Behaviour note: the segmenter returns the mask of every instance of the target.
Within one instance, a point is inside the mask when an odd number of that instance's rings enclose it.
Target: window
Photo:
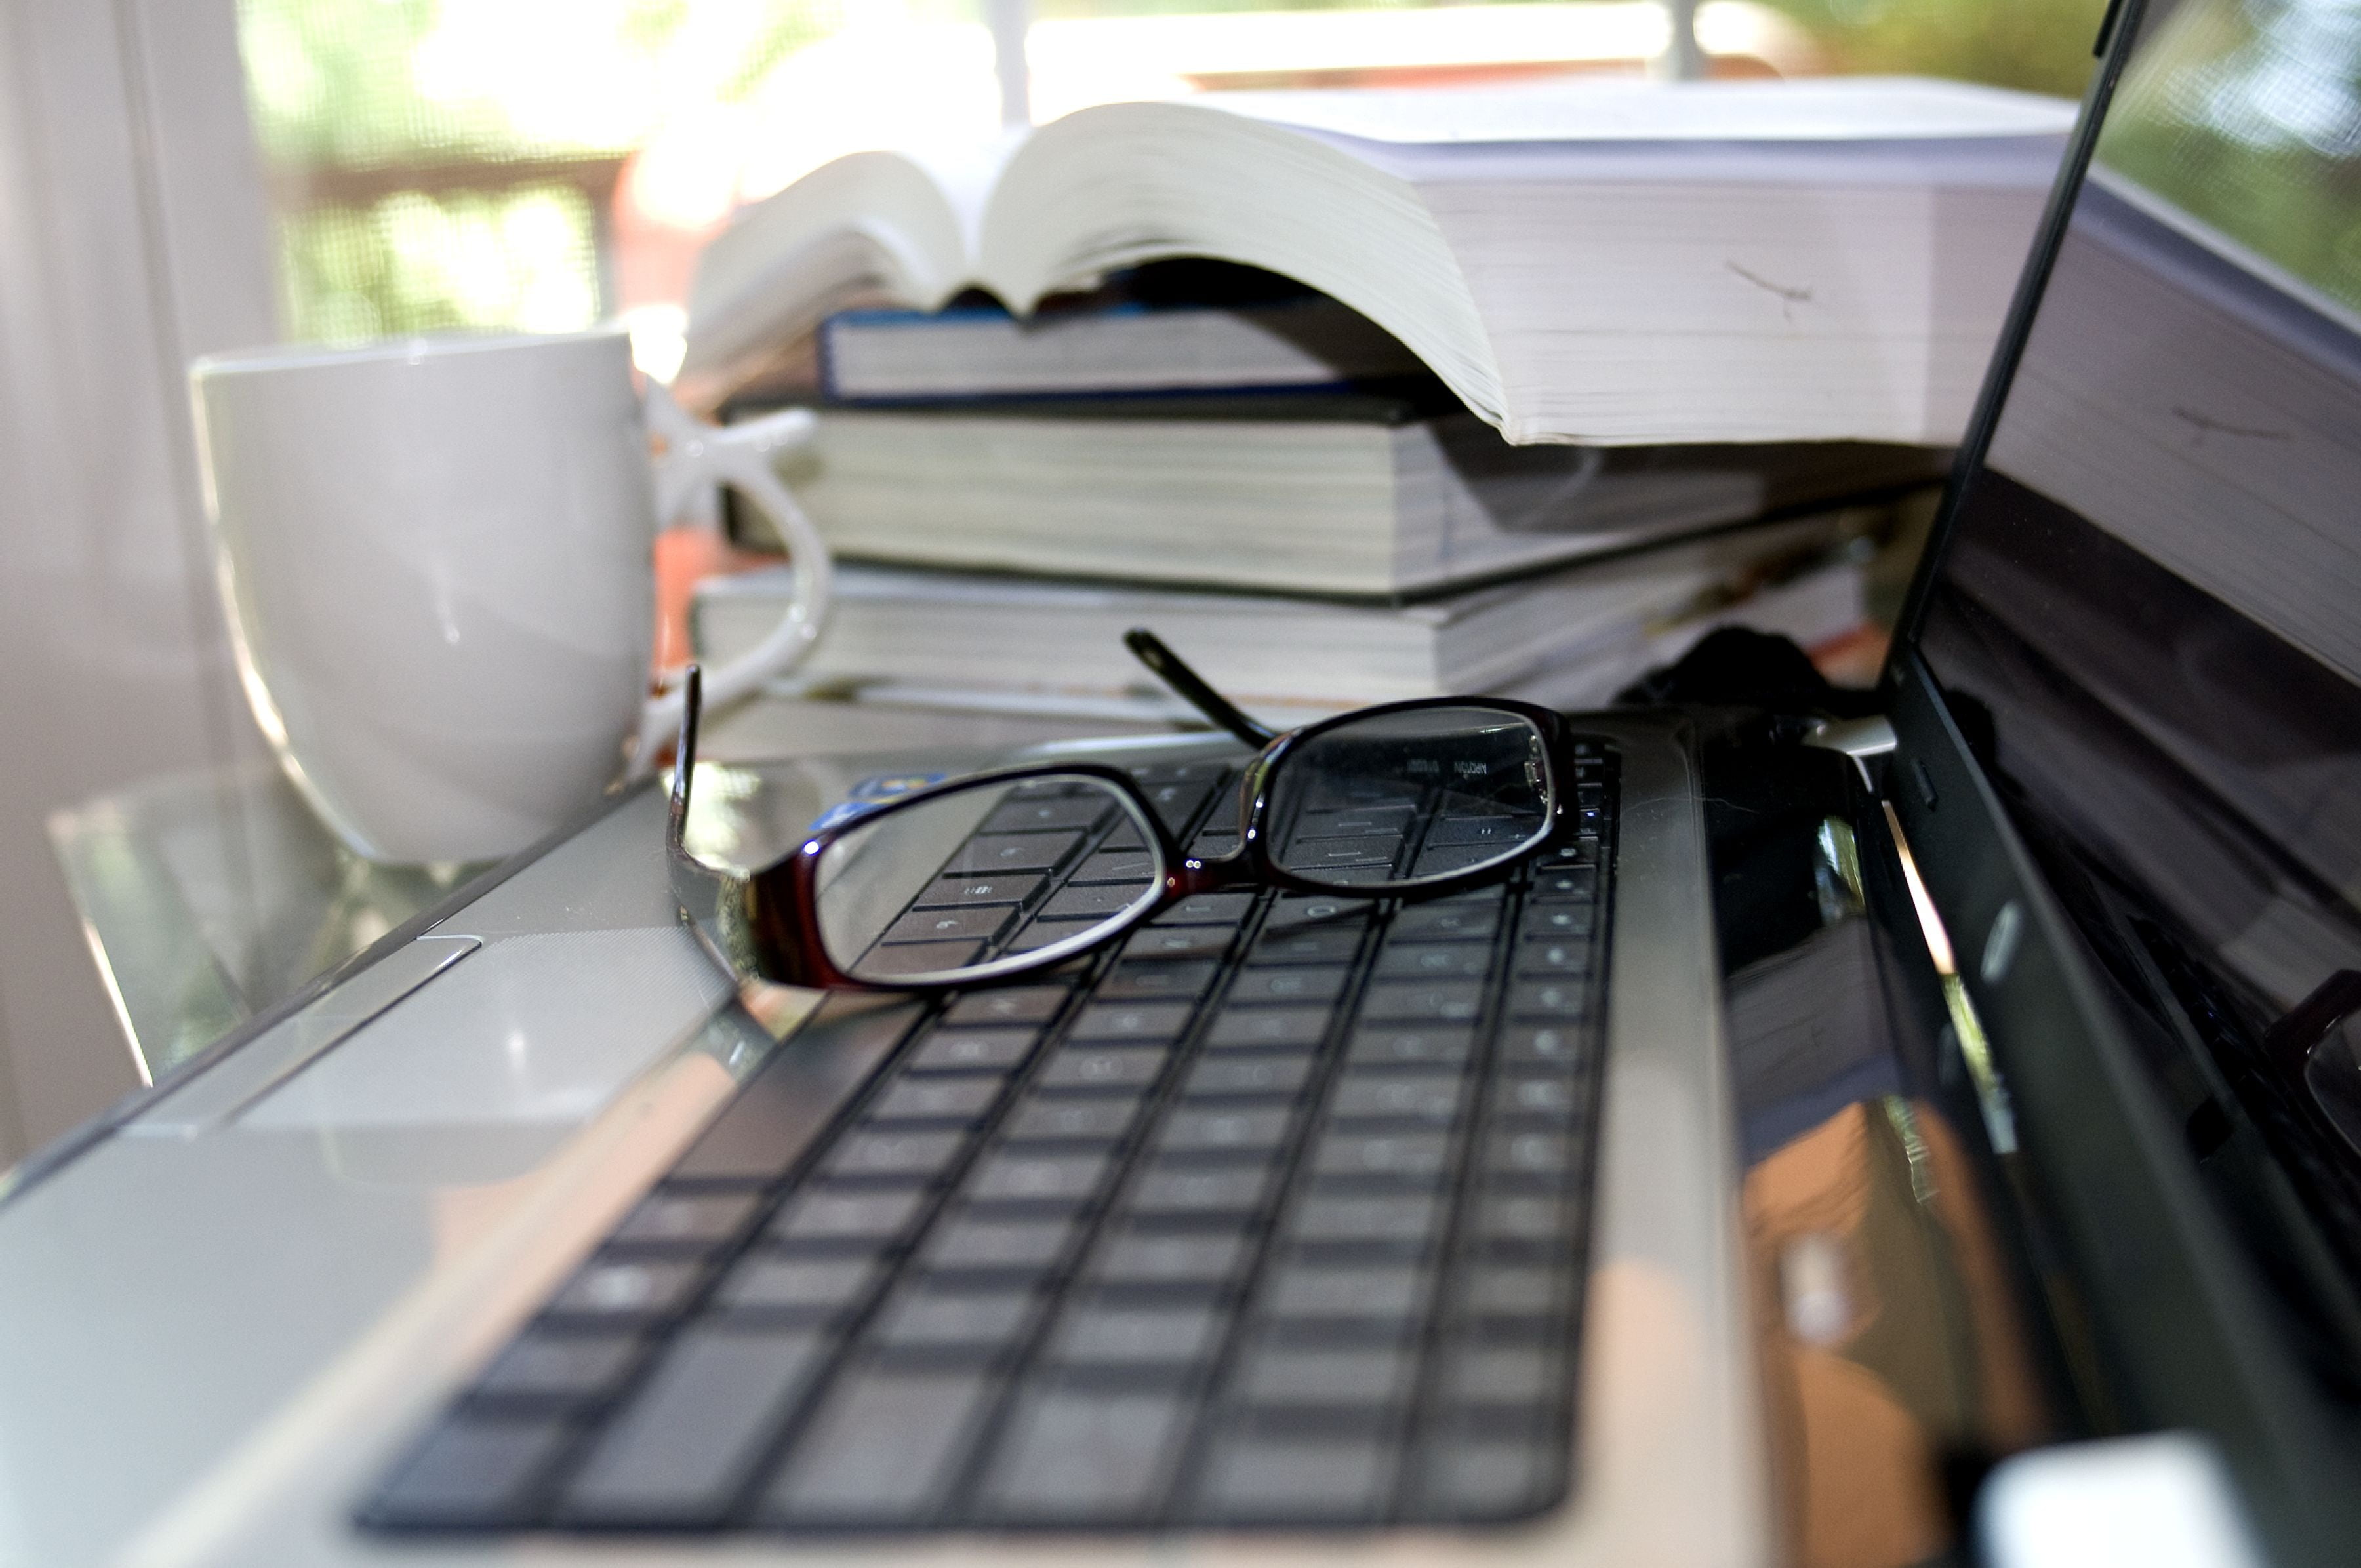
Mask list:
[[[279,229],[283,327],[290,337],[335,342],[440,328],[571,329],[611,314],[631,322],[642,366],[663,378],[678,361],[681,311],[697,249],[734,210],[840,154],[869,147],[990,136],[1005,116],[993,38],[1026,36],[1024,80],[1006,84],[1037,120],[1096,102],[1233,87],[1449,82],[1588,71],[1640,71],[1669,49],[1675,14],[1691,18],[1706,68],[1721,74],[1918,71],[2070,93],[2079,91],[2103,0],[1538,0],[1492,5],[1269,5],[1236,0],[1040,0],[1028,16],[1026,0],[240,0],[240,38]]]

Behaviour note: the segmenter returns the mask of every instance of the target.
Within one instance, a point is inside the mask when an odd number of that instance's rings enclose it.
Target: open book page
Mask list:
[[[691,295],[687,351],[676,392],[693,405],[710,404],[787,345],[806,336],[827,313],[856,304],[888,302],[932,310],[970,283],[984,213],[1000,172],[1026,137],[1022,131],[964,146],[856,153],[833,160],[774,195],[747,208],[701,255]]]
[[[1374,321],[1420,356],[1469,408],[1519,444],[1861,439],[1941,444],[1958,438],[2073,112],[2058,102],[1940,82],[1862,82],[1678,84],[1582,82],[1516,88],[1216,95],[1087,108],[960,165],[880,154],[875,192],[897,207],[844,208],[842,159],[774,197],[709,249],[692,305],[687,368],[705,372],[759,336],[807,329],[847,295],[811,299],[818,227],[833,214],[875,258],[836,269],[898,302],[931,310],[972,282],[1018,310],[1126,267],[1170,257],[1213,257],[1265,268],[1317,289]],[[940,239],[897,251],[895,242],[928,226]]]
[[[1388,143],[1430,146],[1512,142],[1675,141],[1684,142],[1870,141],[2061,135],[2072,126],[2076,106],[2063,100],[1960,83],[1916,79],[1841,78],[1818,80],[1676,83],[1621,80],[1482,88],[1236,93],[1204,95],[1191,102],[1264,120]]]
[[[1004,168],[1031,137],[1031,126],[1007,127],[988,140],[926,145],[904,149],[902,155],[929,178],[949,206],[960,235],[963,276],[972,276],[986,210]]]

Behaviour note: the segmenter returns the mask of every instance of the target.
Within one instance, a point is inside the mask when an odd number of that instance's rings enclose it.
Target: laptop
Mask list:
[[[0,1219],[0,1559],[148,1563],[1164,1560],[1760,1563],[2009,1556],[2022,1479],[2131,1435],[2177,1432],[2182,1469],[2150,1469],[2139,1516],[2265,1562],[2337,1563],[2361,1526],[2361,333],[2308,204],[2235,200],[2323,167],[2301,71],[2234,71],[2216,10],[2121,2],[2101,35],[2102,66],[1869,718],[1719,703],[1570,716],[1585,831],[1499,883],[1432,901],[1230,891],[1187,902],[1072,965],[939,998],[793,992],[724,970],[681,921],[653,789],[494,874],[15,1175]],[[1121,825],[1047,798],[1040,821],[984,823],[922,873],[1014,879],[1016,895],[895,905],[997,944],[1092,903]],[[702,850],[755,862],[880,782],[1011,760],[928,755],[699,770]],[[1221,736],[1032,751],[1127,769],[1170,832],[1211,852],[1235,821],[1236,742]],[[1416,799],[1389,820],[1411,839],[1453,827]]]

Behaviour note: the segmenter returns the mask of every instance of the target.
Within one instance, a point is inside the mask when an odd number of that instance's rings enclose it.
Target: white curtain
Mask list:
[[[136,1069],[42,832],[48,812],[167,769],[226,767],[255,756],[260,743],[237,697],[207,565],[181,367],[192,355],[273,337],[269,227],[236,51],[234,0],[0,0],[0,1166],[11,1162],[137,1085]]]

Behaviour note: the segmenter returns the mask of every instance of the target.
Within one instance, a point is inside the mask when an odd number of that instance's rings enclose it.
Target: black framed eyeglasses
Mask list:
[[[1259,751],[1240,776],[1238,848],[1218,858],[1191,858],[1131,774],[1103,763],[1053,761],[990,770],[913,790],[817,830],[796,850],[761,869],[728,872],[698,861],[685,844],[702,694],[698,670],[690,667],[668,815],[669,858],[675,895],[701,937],[737,972],[791,986],[927,992],[951,989],[1040,970],[1096,949],[1188,898],[1272,885],[1299,894],[1415,899],[1443,896],[1509,876],[1521,862],[1572,841],[1583,828],[1575,797],[1572,740],[1561,714],[1540,706],[1498,698],[1423,698],[1369,707],[1279,734],[1232,706],[1150,633],[1135,630],[1125,641],[1145,664],[1215,724]]]

